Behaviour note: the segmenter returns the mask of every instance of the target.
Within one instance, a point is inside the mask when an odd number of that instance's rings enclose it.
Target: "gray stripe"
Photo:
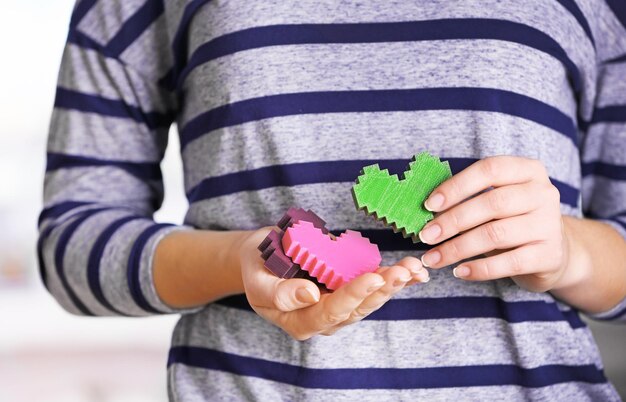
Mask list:
[[[119,118],[71,110],[55,109],[52,118],[52,123],[54,127],[54,134],[49,137],[47,148],[49,152],[54,152],[87,156],[100,159],[120,160],[135,162],[160,162],[166,144],[168,130],[164,128],[154,132],[148,129],[145,125],[128,118]]]
[[[57,245],[60,236],[69,224],[70,225],[76,218],[70,218],[69,220],[56,228],[51,232],[45,243],[43,250],[43,257],[46,270],[47,282],[48,289],[58,303],[67,311],[73,314],[80,315],[83,313],[76,307],[69,297],[56,272],[55,255]]]
[[[154,194],[162,194],[162,184],[145,182],[119,168],[100,166],[102,167],[84,167],[68,169],[63,169],[46,173],[44,195],[47,205],[51,205],[66,201],[92,201],[107,205],[128,208],[138,214],[151,215],[153,211],[150,205],[150,200]]]
[[[508,401],[515,402],[519,401],[592,402],[602,401],[616,402],[620,400],[612,386],[577,383],[568,383],[533,389],[529,389],[516,386],[476,387],[433,389],[395,390],[335,390],[305,389],[252,377],[242,377],[223,372],[206,370],[177,364],[170,368],[168,373],[170,401],[200,402],[205,401],[299,401],[315,402],[340,401],[344,402],[363,401],[430,401],[437,402],[460,401],[491,401],[495,402]]]
[[[148,313],[136,305],[130,294],[127,277],[128,259],[131,249],[134,244],[137,237],[142,231],[154,223],[148,219],[142,220],[132,221],[119,228],[117,232],[111,237],[104,251],[100,265],[100,280],[104,296],[111,305],[118,310],[127,314],[134,315],[148,315]]]
[[[563,97],[562,93],[570,90],[567,80],[535,80],[543,73],[564,68],[558,60],[544,53],[518,44],[495,40],[446,40],[444,45],[439,41],[399,43],[295,45],[256,49],[223,57],[197,68],[188,79],[191,84],[186,90],[186,105],[181,120],[187,121],[205,110],[247,99],[278,94],[301,92],[304,87],[307,92],[326,91],[395,89],[446,87],[466,87],[495,88],[513,92],[533,98],[555,107],[571,117],[576,117],[576,105],[573,98]]]
[[[113,221],[129,215],[127,211],[117,211],[104,211],[98,213],[84,221],[75,231],[68,243],[64,259],[64,272],[72,289],[82,303],[92,312],[97,315],[116,315],[112,311],[105,307],[96,299],[89,286],[87,276],[87,264],[90,253],[95,242],[98,238],[103,230]],[[102,269],[115,269],[115,267],[101,265]],[[119,283],[115,286],[119,287]]]
[[[152,81],[146,79],[145,73],[141,73],[116,59],[109,58],[96,51],[79,47],[69,43],[65,49],[62,62],[64,66],[59,73],[58,86],[87,94],[95,94],[102,97],[115,100],[122,100],[128,105],[138,107],[147,112],[168,112],[175,108],[175,99],[157,88]],[[111,85],[112,81],[116,85]]]
[[[626,144],[626,122],[624,123],[600,123],[592,125],[585,137],[584,144],[584,161],[601,161],[621,165],[626,165],[626,153],[624,150],[624,144]]]
[[[557,2],[549,2],[534,0],[525,3],[524,7],[519,7],[519,3],[512,0],[503,1],[491,0],[481,2],[479,6],[472,2],[450,2],[441,0],[408,4],[400,0],[387,1],[382,7],[380,3],[346,0],[320,3],[314,0],[299,1],[296,6],[291,2],[276,0],[266,1],[261,3],[243,0],[234,0],[226,2],[211,2],[201,9],[194,21],[190,33],[189,48],[191,54],[199,46],[207,41],[224,34],[257,26],[280,24],[379,22],[402,21],[431,20],[449,18],[489,18],[509,20],[537,28],[557,40],[577,63],[594,59],[594,49],[586,34],[577,21]]]
[[[361,159],[408,159],[414,154],[425,150],[442,157],[480,158],[502,154],[515,155],[541,159],[553,177],[577,188],[580,178],[580,162],[576,148],[569,139],[553,130],[530,121],[494,112],[444,111],[435,111],[300,115],[269,119],[244,124],[215,131],[194,141],[184,150],[183,157],[185,164],[185,187],[187,192],[204,178],[239,171],[259,168],[272,165],[330,160]]]
[[[172,53],[169,51],[170,47],[170,39],[167,34],[166,26],[167,18],[164,13],[130,46],[124,51],[120,57],[124,62],[132,66],[136,66],[152,83],[156,83],[158,79],[166,74],[173,64]]]
[[[173,342],[173,346],[186,345],[219,350],[229,353],[312,368],[389,368],[431,367],[502,364],[516,364],[522,367],[531,368],[543,365],[560,364],[572,365],[585,364],[601,365],[587,328],[573,330],[566,321],[552,323],[530,322],[509,324],[500,319],[490,318],[425,320],[417,321],[364,321],[347,326],[331,336],[317,336],[303,342],[295,341],[280,329],[269,323],[254,313],[216,305],[205,309],[201,313],[183,318]],[[259,345],[282,345],[279,347],[259,347]],[[516,349],[511,348],[511,339],[515,339]],[[559,339],[558,345],[554,343],[554,339]]]
[[[590,205],[592,211],[604,217],[609,217],[615,214],[626,212],[626,181],[617,181],[601,177],[588,176],[583,181],[583,208],[588,209]]]
[[[105,45],[113,38],[125,21],[133,15],[147,0],[126,0],[124,1],[97,1],[95,5],[83,19],[78,26],[79,30],[85,33],[99,44]]]

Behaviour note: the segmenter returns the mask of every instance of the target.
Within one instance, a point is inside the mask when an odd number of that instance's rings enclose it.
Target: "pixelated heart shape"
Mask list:
[[[334,240],[317,228],[311,222],[301,221],[287,229],[282,239],[282,243],[285,254],[321,283],[325,284],[328,289],[334,290],[362,274],[375,271],[381,262],[381,257],[378,247],[356,231],[347,230]]]
[[[288,257],[284,253],[281,242],[285,230],[296,222],[303,220],[310,222],[316,227],[321,229],[325,233],[329,233],[325,227],[325,222],[320,217],[310,210],[291,207],[276,224],[282,230],[279,232],[272,230],[260,244],[258,248],[264,261],[264,266],[275,275],[281,278],[309,278],[308,273],[300,269],[299,265],[295,263]]]
[[[424,208],[424,202],[433,190],[452,175],[448,162],[441,162],[439,158],[424,152],[415,156],[400,180],[397,175],[390,175],[387,169],[381,170],[377,164],[364,167],[361,173],[352,189],[353,198],[357,209],[363,210],[369,215],[373,215],[376,219],[393,228],[394,232],[402,232],[404,237],[411,237],[414,243],[419,241],[418,234],[427,222],[433,219],[433,214]]]

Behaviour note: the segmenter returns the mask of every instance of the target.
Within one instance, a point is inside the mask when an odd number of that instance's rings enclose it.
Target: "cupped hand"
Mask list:
[[[306,279],[282,279],[275,276],[265,268],[257,247],[272,228],[264,228],[249,234],[242,243],[239,253],[242,277],[246,296],[254,311],[265,319],[281,328],[296,340],[305,340],[317,335],[331,335],[341,328],[359,321],[381,307],[395,294],[404,288],[419,282],[427,282],[429,278],[419,259],[412,257],[407,257],[390,267],[381,267],[375,272],[362,275],[331,293],[321,291],[315,283]]]
[[[480,281],[511,277],[518,285],[532,291],[541,292],[556,288],[564,280],[568,259],[568,241],[564,231],[560,205],[560,193],[551,182],[543,164],[537,160],[510,156],[497,156],[480,160],[446,181],[433,191],[425,203],[427,209],[439,213],[419,234],[421,240],[428,244],[442,243],[422,255],[423,265],[433,268],[440,268],[463,261],[453,271],[456,277],[472,281]],[[467,261],[463,260],[482,255],[487,257]]]

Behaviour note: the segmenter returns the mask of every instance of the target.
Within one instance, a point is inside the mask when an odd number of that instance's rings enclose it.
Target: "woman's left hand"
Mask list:
[[[453,270],[454,275],[465,280],[480,281],[511,277],[519,286],[535,292],[544,292],[555,288],[563,282],[568,262],[568,243],[560,210],[560,194],[556,187],[552,184],[542,163],[536,160],[510,156],[498,156],[480,160],[446,181],[436,188],[425,203],[426,208],[434,212],[440,212],[419,234],[420,239],[427,244],[440,244],[427,252],[422,258],[423,265],[433,268],[441,268],[475,256],[486,255],[486,257],[463,262]]]

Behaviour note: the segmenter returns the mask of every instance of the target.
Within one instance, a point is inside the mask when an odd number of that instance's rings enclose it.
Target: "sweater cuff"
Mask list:
[[[193,313],[202,309],[202,306],[193,308],[175,308],[168,305],[159,297],[155,287],[153,276],[153,265],[154,255],[159,242],[166,236],[174,231],[192,230],[191,228],[183,226],[176,226],[169,224],[156,224],[149,227],[142,232],[137,239],[134,245],[129,258],[129,285],[131,294],[137,304],[145,310],[157,314],[175,313],[182,314]]]
[[[622,321],[626,320],[626,298],[619,303],[614,307],[607,311],[600,313],[591,314],[590,312],[585,314],[592,319],[600,321]]]

